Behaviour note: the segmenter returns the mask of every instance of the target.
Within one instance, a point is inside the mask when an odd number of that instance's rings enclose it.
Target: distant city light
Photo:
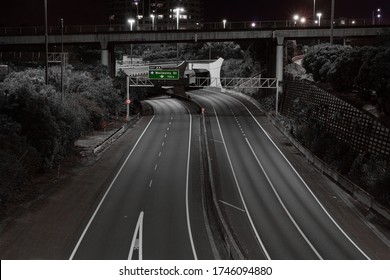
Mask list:
[[[302,24],[306,23],[306,18],[304,17],[303,16],[300,20],[300,21]]]
[[[252,22],[251,26],[254,27],[256,27],[256,23],[254,22]]]
[[[354,20],[353,19],[351,23],[354,24],[357,22]]]

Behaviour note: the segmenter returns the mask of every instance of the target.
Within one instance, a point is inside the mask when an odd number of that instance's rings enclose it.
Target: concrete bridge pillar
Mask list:
[[[109,53],[108,49],[102,49],[101,52],[101,64],[107,66],[109,66]]]
[[[114,50],[114,46],[106,41],[102,41],[100,42],[101,46],[101,64],[106,66],[109,68],[109,72],[110,76],[115,76],[115,63],[116,63]]]
[[[279,83],[279,91],[281,94],[283,87],[282,88],[283,81],[283,68],[284,44],[284,37],[277,37],[276,57],[276,77]]]

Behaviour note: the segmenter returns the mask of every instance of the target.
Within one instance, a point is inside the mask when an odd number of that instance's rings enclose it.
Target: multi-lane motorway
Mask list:
[[[206,90],[199,90],[190,95],[206,108],[210,124],[209,143],[213,150],[213,175],[219,190],[219,200],[224,209],[228,221],[236,235],[239,243],[246,255],[250,258],[279,259],[365,259],[369,257],[357,246],[331,217],[299,175],[264,130],[256,118],[261,111],[252,104],[245,105],[242,101],[228,95]]]
[[[201,179],[198,171],[200,162],[199,151],[199,135],[196,131],[196,123],[199,123],[199,116],[193,116],[185,105],[174,99],[162,98],[148,101],[153,108],[155,113],[150,119],[138,140],[115,175],[106,192],[82,233],[70,257],[72,259],[210,259],[214,258],[204,220],[203,210],[199,186]]]
[[[74,245],[70,259],[213,259],[221,257],[218,251],[218,239],[210,228],[217,221],[210,221],[207,214],[202,189],[206,174],[201,153],[202,149],[201,116],[183,102],[170,98],[157,98],[146,102],[154,108],[154,116],[148,117],[147,124],[130,151],[107,184],[107,189]],[[190,93],[191,98],[195,99],[205,108],[206,130],[211,175],[216,189],[216,195],[227,225],[244,256],[250,259],[365,259],[369,258],[328,213],[300,176],[273,142],[257,120],[260,111],[254,105],[215,91],[199,90]]]

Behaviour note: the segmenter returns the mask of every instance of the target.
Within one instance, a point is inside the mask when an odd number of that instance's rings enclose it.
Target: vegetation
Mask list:
[[[356,97],[367,101],[371,100],[385,117],[390,117],[390,47],[355,47],[324,44],[316,46],[310,49],[303,61],[303,66],[307,72],[312,74],[315,81],[330,83],[334,90],[344,92],[348,91]]]
[[[70,67],[66,68],[65,94],[61,97],[60,88],[60,67],[52,67],[49,72],[49,86],[44,84],[44,71],[40,69],[30,69],[20,72],[14,72],[7,76],[3,83],[0,83],[0,139],[1,143],[0,160],[0,177],[2,181],[0,187],[0,204],[17,198],[22,189],[28,185],[29,179],[37,173],[46,171],[57,167],[65,157],[71,153],[74,141],[84,132],[101,127],[102,119],[116,118],[119,112],[121,101],[118,90],[114,88],[112,80],[107,74],[107,68],[99,67],[91,72],[74,70]]]

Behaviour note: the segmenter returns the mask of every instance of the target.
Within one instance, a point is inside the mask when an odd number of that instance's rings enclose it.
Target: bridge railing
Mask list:
[[[292,28],[319,27],[317,28],[330,26],[330,19],[321,19],[320,25],[313,21],[307,21],[304,23],[295,22],[289,18],[285,20],[263,21],[226,22],[225,29],[222,22],[206,22],[193,25],[183,25],[180,30],[231,30],[254,29]],[[123,32],[130,32],[130,26],[125,24],[120,24],[116,25],[91,25],[69,26],[64,26],[63,30],[64,34],[75,34],[98,33]],[[0,35],[43,35],[46,29],[42,26],[36,26],[34,27],[0,27]],[[386,25],[390,24],[390,20],[382,19],[380,23],[372,24],[372,19],[337,19],[335,22],[335,26],[371,26]],[[145,23],[135,27],[133,32],[140,31],[156,32],[159,31],[174,31],[176,30],[175,26],[165,24],[157,25],[153,31],[150,24]],[[48,34],[61,34],[61,26],[48,26]]]

